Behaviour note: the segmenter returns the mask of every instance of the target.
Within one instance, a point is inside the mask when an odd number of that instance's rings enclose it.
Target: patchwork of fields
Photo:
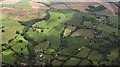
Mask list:
[[[120,38],[118,31],[119,26],[118,21],[118,14],[117,12],[112,10],[113,7],[110,8],[110,4],[108,5],[97,3],[98,2],[92,3],[68,3],[42,2],[19,2],[15,3],[3,3],[1,8],[3,12],[2,14],[2,18],[0,18],[2,22],[2,26],[0,29],[2,32],[2,45],[1,43],[2,49],[2,61],[3,65],[8,65],[6,64],[15,65],[19,64],[24,65],[50,65],[52,66],[57,65],[62,66],[71,65],[75,66],[84,65],[119,65],[120,61],[119,50],[120,52],[120,47],[118,43]],[[112,2],[112,6],[116,7],[118,6],[114,6]]]

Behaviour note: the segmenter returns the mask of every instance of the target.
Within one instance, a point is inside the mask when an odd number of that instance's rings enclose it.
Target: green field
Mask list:
[[[2,33],[3,37],[2,35],[2,43],[8,43],[8,40],[13,39],[16,35],[16,31],[21,29],[23,27],[19,24],[21,23],[18,23],[18,15],[12,14],[2,14],[2,19],[3,23],[2,21],[2,27],[5,27],[2,29],[6,31]],[[9,34],[8,35],[8,33],[9,33]]]
[[[15,4],[14,7],[14,8],[18,8],[27,9],[31,9],[32,8],[28,2],[19,2]]]
[[[63,46],[65,49],[59,52],[62,54],[69,55],[73,55],[77,52],[75,51],[78,50],[78,49],[83,47],[87,45],[88,43],[88,41],[81,37],[82,38],[67,38],[63,40],[64,42],[63,41]],[[74,46],[74,44],[75,44],[75,45]]]
[[[72,59],[68,60],[69,61],[64,64],[65,65],[75,65],[81,60],[76,58],[70,58]]]
[[[90,49],[86,47],[86,48],[83,49],[75,56],[85,58],[87,57],[89,52],[90,52],[91,49]]]
[[[15,4],[2,4],[2,8],[3,7],[16,8],[27,9],[31,9],[32,8],[28,2],[19,2],[14,5]]]
[[[72,33],[71,37],[80,36],[82,36],[92,38],[94,37],[94,32],[92,30],[86,29],[88,30],[84,29],[80,29],[76,31],[77,32]]]
[[[98,63],[102,57],[102,53],[101,55],[100,53],[96,51],[92,51],[88,57],[88,59],[92,60],[95,65],[98,65]]]
[[[2,56],[2,60],[1,62],[5,65],[36,65],[45,66],[47,65],[52,67],[57,66],[58,66],[62,67],[71,65],[69,66],[77,67],[83,65],[119,65],[120,61],[119,54],[119,40],[120,38],[118,30],[119,24],[118,25],[118,20],[119,18],[117,12],[116,14],[112,12],[107,9],[102,5],[102,6],[93,7],[93,6],[89,5],[88,7],[92,7],[92,9],[85,9],[89,12],[88,13],[84,13],[78,10],[79,7],[76,5],[70,5],[73,4],[79,4],[79,2],[77,3],[71,3],[65,2],[67,3],[59,2],[36,2],[39,4],[34,6],[36,6],[40,5],[40,7],[45,6],[47,7],[44,9],[38,9],[41,10],[46,10],[44,14],[40,12],[36,15],[20,15],[9,13],[2,13],[2,18],[0,18],[2,22],[0,28],[1,33],[2,31],[2,43],[1,45],[2,49],[2,53],[0,56]],[[22,10],[30,9],[34,9],[30,6],[29,2],[18,2],[14,5],[4,4],[2,4],[2,7],[17,8],[24,9]],[[70,8],[68,9],[60,9],[51,7],[51,6],[56,5],[60,5],[58,4],[63,4],[68,7]],[[29,21],[25,22],[20,21],[20,17],[25,17],[22,19],[26,19]],[[77,7],[74,9],[72,9],[73,6]],[[36,17],[42,17],[40,18],[34,19]],[[80,6],[80,9],[85,7]],[[69,4],[69,6],[66,5]],[[36,9],[38,8],[33,8]],[[49,8],[51,9],[46,9]],[[92,10],[91,12],[89,11]]]

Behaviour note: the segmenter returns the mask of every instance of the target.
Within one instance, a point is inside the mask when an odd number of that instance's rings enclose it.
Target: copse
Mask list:
[[[99,6],[93,9],[95,10],[92,11],[98,11],[106,9],[107,8],[102,5]]]
[[[87,6],[91,9],[86,9],[86,10],[91,12],[104,10],[104,9],[108,9],[102,5],[101,5],[97,7],[96,7],[89,5],[91,6]]]
[[[90,8],[96,8],[92,5],[87,6]]]

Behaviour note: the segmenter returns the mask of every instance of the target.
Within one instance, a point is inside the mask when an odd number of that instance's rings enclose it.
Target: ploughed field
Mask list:
[[[27,65],[52,65],[50,66],[58,65],[62,66],[71,65],[77,66],[82,65],[117,65],[120,63],[119,48],[118,41],[120,37],[119,38],[118,31],[118,14],[115,14],[111,6],[110,10],[106,7],[105,6],[98,3],[62,3],[42,2],[41,3],[25,2],[24,4],[21,2],[17,4],[12,4],[7,3],[3,4],[3,8],[0,8],[3,10],[2,17],[0,20],[2,20],[2,27],[0,27],[0,29],[2,33],[2,45],[1,43],[2,49],[2,59],[2,63],[4,64],[8,64],[12,65],[16,64]],[[39,12],[39,10],[44,10],[44,12]],[[23,7],[19,5],[24,5],[27,7]],[[16,11],[11,11],[12,8]],[[81,6],[76,8],[75,9],[76,6]],[[19,12],[19,10],[23,11],[23,12]],[[82,5],[79,4],[84,4],[82,8]],[[18,11],[15,9],[19,9]],[[6,11],[6,10],[10,10],[10,11]],[[30,12],[32,9],[32,13]],[[23,13],[24,11],[27,13]],[[44,7],[45,9],[41,8]]]

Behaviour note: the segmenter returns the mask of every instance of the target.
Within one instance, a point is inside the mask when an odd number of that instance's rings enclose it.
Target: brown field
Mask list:
[[[85,9],[87,9],[89,5],[92,5],[96,7],[99,6],[100,4],[96,2],[74,2],[74,3],[66,3],[66,5],[65,4],[54,5],[50,7],[56,8],[56,9],[73,9],[73,10],[78,10],[85,13],[89,13]],[[67,5],[67,6],[66,6]]]
[[[100,2],[100,4],[104,5],[107,9],[114,13],[118,13],[118,8],[115,4],[106,2]]]
[[[57,9],[70,9],[64,4],[60,4],[58,5],[57,5],[50,6]]]
[[[11,13],[19,15],[37,15],[39,13],[45,13],[46,9],[40,9],[42,10],[36,9],[22,9],[16,8],[12,8],[2,7],[4,8],[0,8],[1,11],[2,9],[2,13]]]
[[[63,4],[59,4],[59,5],[54,5],[50,7],[56,8],[56,9],[68,9],[70,8],[74,10],[78,10],[85,13],[89,13],[85,9],[87,9],[89,5],[92,5],[96,7],[99,6],[101,4],[101,5],[104,5],[108,10],[110,10],[111,12],[113,12],[113,13],[118,13],[118,7],[114,4],[113,3],[108,3],[108,2],[79,2],[77,3],[75,2],[75,3],[66,3],[66,5]],[[68,5],[66,6],[66,5]]]
[[[97,6],[99,6],[99,3],[95,2],[81,2],[77,3],[69,3],[67,4],[69,8],[70,7],[72,9],[82,11],[80,12],[89,13],[84,9],[87,9],[89,5],[92,5],[96,7]]]
[[[23,18],[25,17],[21,17],[20,16],[19,21],[26,22],[31,20],[40,19],[38,18],[43,18],[45,16],[38,16],[40,17],[35,17],[27,19]]]
[[[63,37],[67,37],[73,30],[75,30],[76,27],[70,26],[68,25],[64,32]]]

